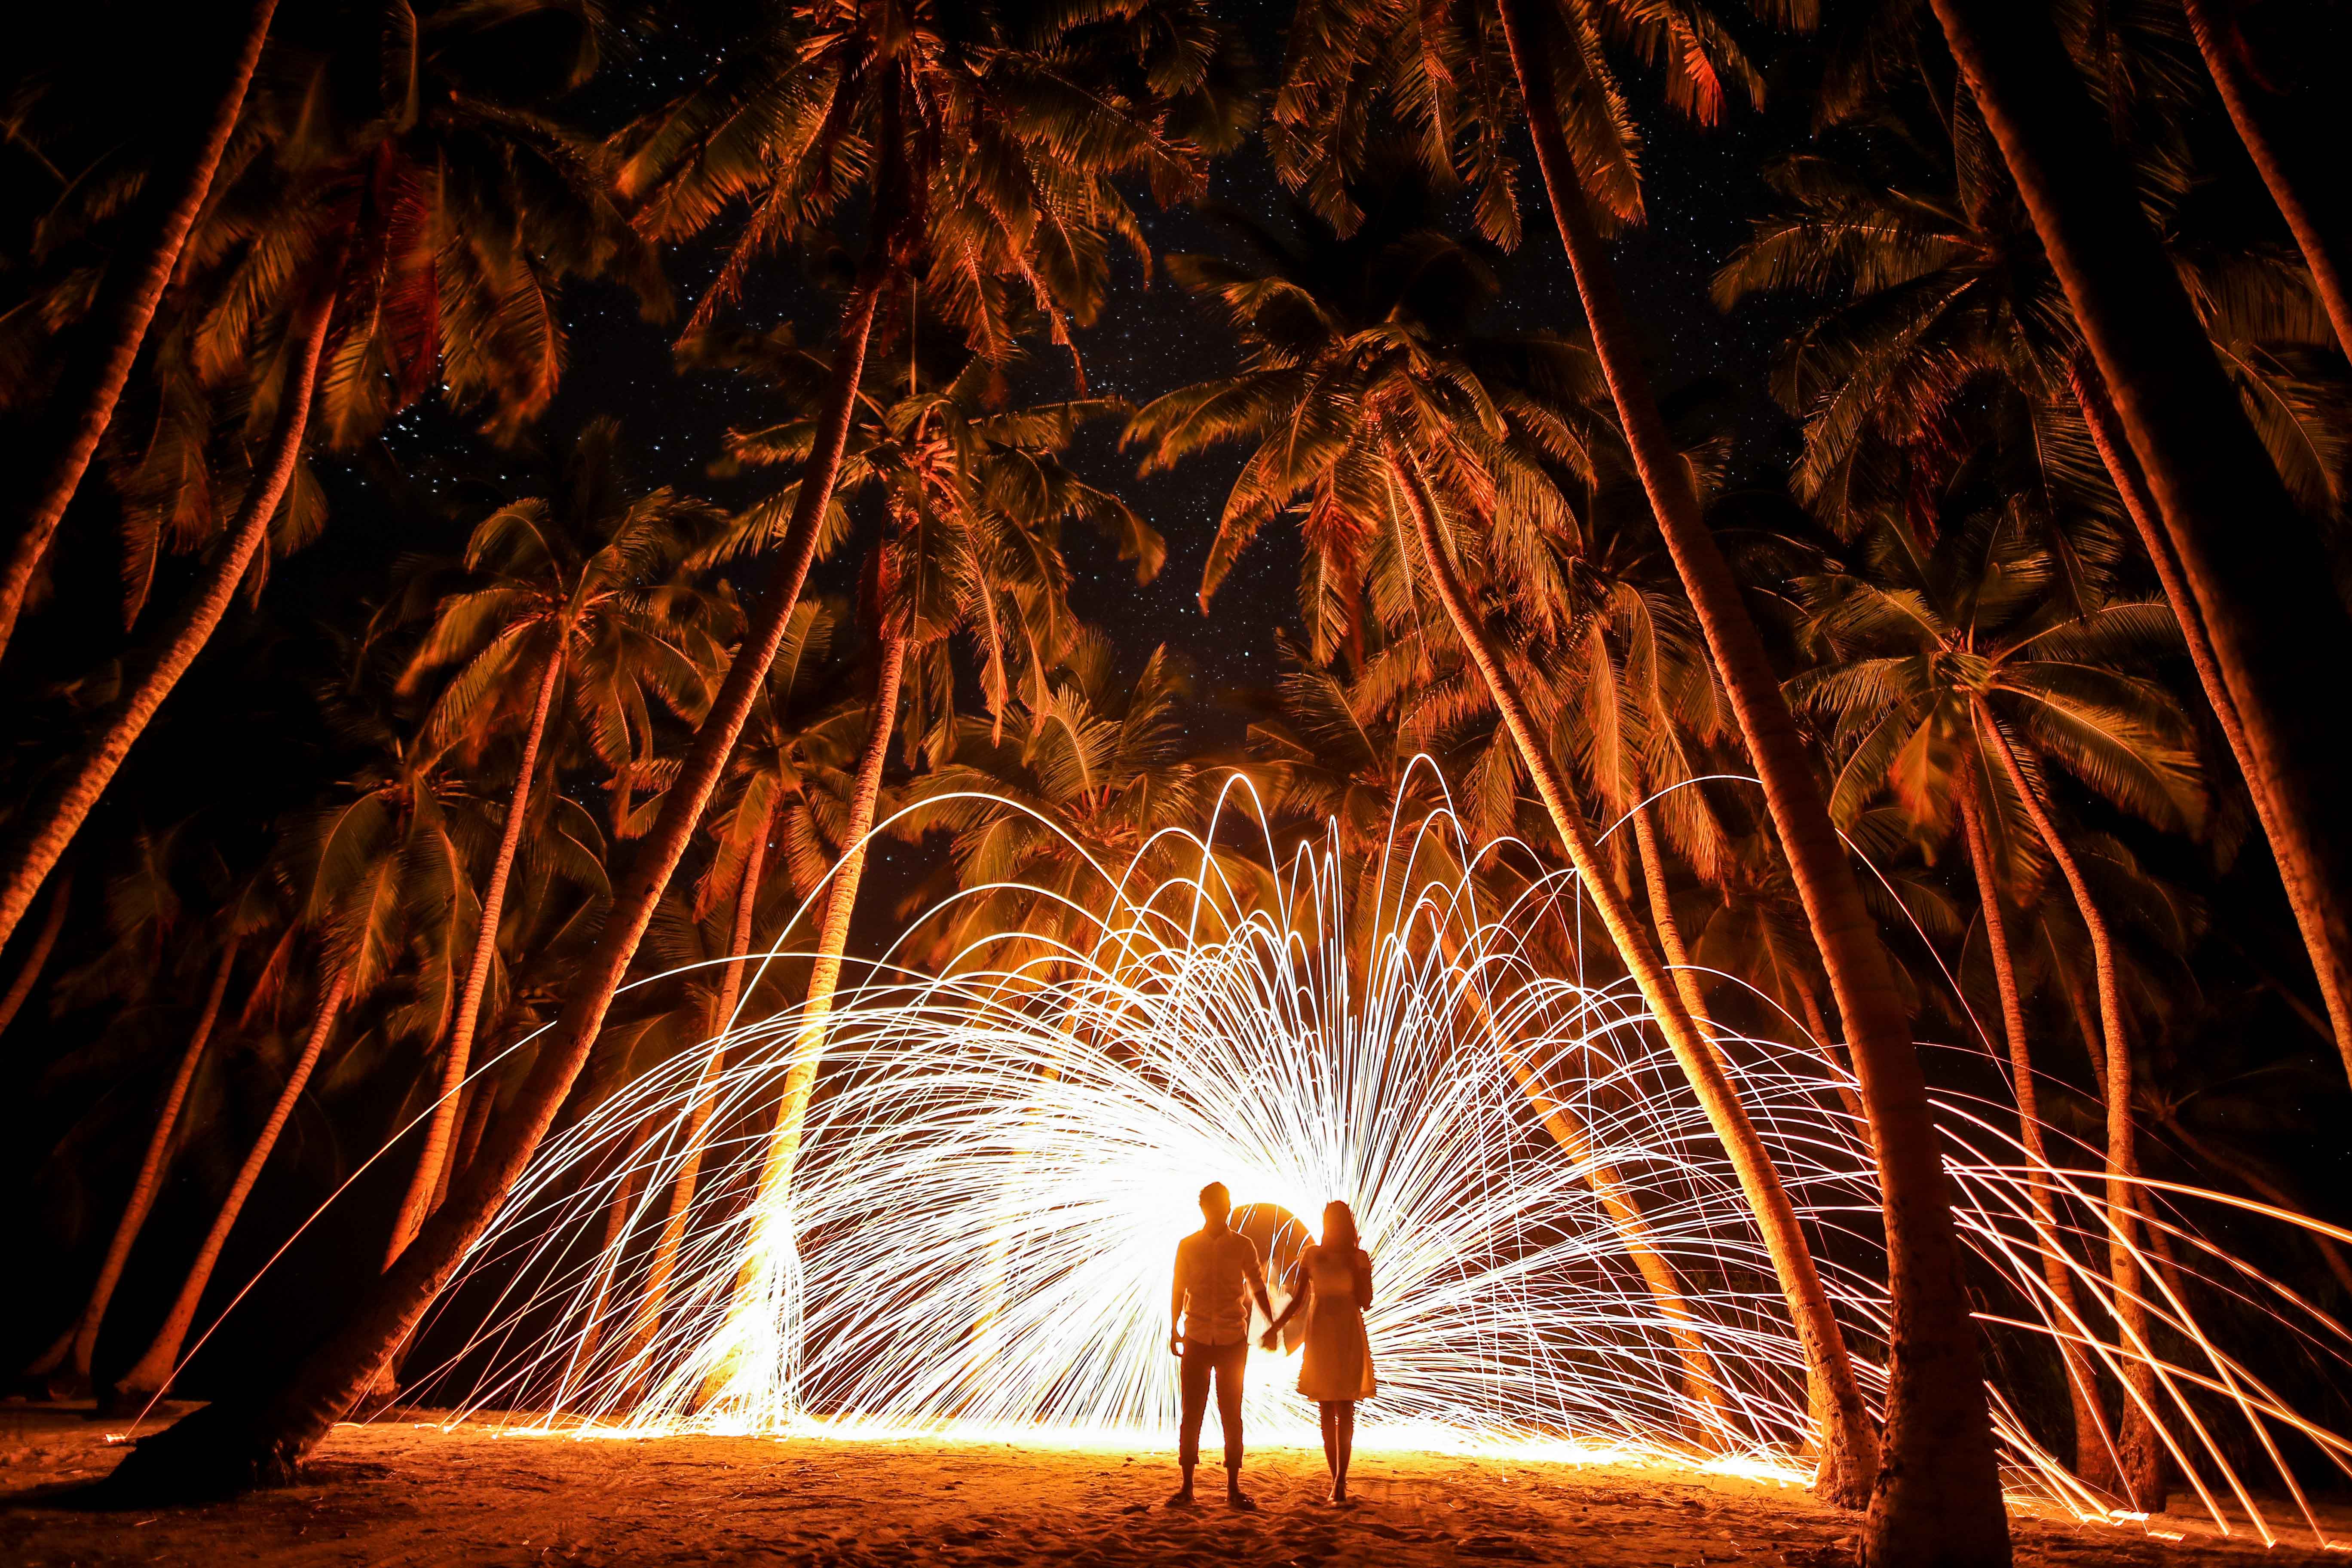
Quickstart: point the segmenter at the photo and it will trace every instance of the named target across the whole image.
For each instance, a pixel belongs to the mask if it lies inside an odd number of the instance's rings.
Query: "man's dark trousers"
[[[1229,1471],[1239,1470],[1243,1460],[1242,1403],[1248,1345],[1246,1341],[1231,1345],[1197,1344],[1188,1339],[1183,1344],[1181,1366],[1181,1417],[1180,1430],[1180,1464],[1189,1468],[1198,1464],[1202,1426],[1213,1376],[1224,1447],[1224,1466]]]

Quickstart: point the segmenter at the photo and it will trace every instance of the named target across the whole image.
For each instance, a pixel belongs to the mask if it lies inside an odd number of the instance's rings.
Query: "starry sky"
[[[1791,142],[1787,110],[1741,113],[1702,132],[1654,103],[1640,106],[1646,137],[1648,221],[1614,242],[1621,284],[1642,331],[1660,393],[1727,424],[1735,440],[1735,464],[1778,486],[1792,431],[1766,394],[1775,328],[1769,315],[1750,309],[1727,319],[1706,300],[1707,279],[1767,202],[1759,169]],[[1189,662],[1205,693],[1258,684],[1274,674],[1278,629],[1295,622],[1296,543],[1280,530],[1262,534],[1205,616],[1196,603],[1202,568],[1240,452],[1198,458],[1172,473],[1139,479],[1110,421],[1086,431],[1073,460],[1085,477],[1125,495],[1167,538],[1168,563],[1153,583],[1140,586],[1108,545],[1080,527],[1066,534],[1077,613],[1112,630],[1135,660],[1160,643]],[[597,415],[618,415],[637,483],[666,484],[735,505],[749,500],[767,479],[721,480],[707,471],[724,429],[763,420],[760,392],[723,374],[677,372],[670,355],[671,329],[641,321],[635,300],[615,288],[575,285],[569,295],[571,368],[544,429],[558,440]],[[1202,306],[1126,259],[1106,308],[1077,341],[1090,389],[1140,403],[1235,363],[1223,332]],[[1524,243],[1507,261],[1494,327],[1575,332],[1581,323],[1571,276],[1544,210],[1529,207]],[[784,258],[755,278],[733,320],[758,330],[790,322],[806,341],[824,342],[835,303]],[[1213,166],[1210,200],[1276,225],[1286,220],[1286,195],[1255,147]],[[629,106],[656,103],[684,84],[688,61],[652,53],[617,65],[603,118],[624,119]],[[1156,252],[1233,251],[1237,241],[1202,211],[1145,209],[1144,226]],[[395,458],[445,464],[452,431],[445,416],[420,406],[389,437]],[[724,232],[669,254],[669,274],[681,300],[690,302],[719,267]],[[1265,73],[1276,69],[1286,5],[1239,6]],[[541,465],[523,452],[475,458],[473,473],[499,485],[522,485]],[[1030,374],[1045,397],[1075,391],[1058,352],[1040,349]],[[1768,68],[1800,47],[1759,34],[1750,45]],[[820,591],[845,588],[838,563],[815,578]]]

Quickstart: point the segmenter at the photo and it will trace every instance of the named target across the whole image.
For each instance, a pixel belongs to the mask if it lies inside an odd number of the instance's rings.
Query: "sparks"
[[[1280,1261],[1328,1197],[1352,1202],[1381,1282],[1369,1321],[1382,1371],[1381,1398],[1365,1408],[1364,1444],[1576,1460],[1661,1460],[1788,1483],[1805,1479],[1810,1433],[1802,1356],[1736,1178],[1632,988],[1544,973],[1527,953],[1528,933],[1579,917],[1570,877],[1539,879],[1506,909],[1485,909],[1461,868],[1481,859],[1444,813],[1391,838],[1391,853],[1354,877],[1330,842],[1291,855],[1277,900],[1254,904],[1222,878],[1208,847],[1244,813],[1228,812],[1196,838],[1197,874],[1141,888],[1105,868],[1106,901],[1088,947],[1046,950],[1019,931],[975,942],[939,975],[885,958],[839,1000],[823,1034],[824,1080],[789,1186],[754,1201],[780,1084],[810,1035],[797,1011],[749,1021],[629,1086],[548,1144],[468,1266],[472,1290],[495,1294],[479,1329],[435,1377],[469,1412],[506,1411],[502,1430],[593,1437],[679,1433],[1009,1436],[1132,1445],[1173,1428],[1177,1388],[1164,1342],[1168,1264],[1202,1181],[1223,1179]],[[2081,1154],[2082,1170],[2035,1163],[2015,1136],[2013,1109],[1948,1098],[1939,1104],[1961,1232],[1989,1280],[1984,1321],[2079,1344],[2111,1379],[2136,1360],[2157,1368],[2157,1426],[2215,1529],[2275,1542],[2292,1514],[2326,1543],[2275,1436],[2294,1431],[2352,1474],[2352,1445],[2298,1412],[2203,1330],[2184,1294],[2220,1291],[2335,1372],[2352,1342],[2341,1326],[2201,1237],[2190,1211],[2214,1195],[2171,1185],[2153,1223],[2172,1246],[2144,1275],[2161,1344],[2117,1343],[2103,1255],[2109,1227],[2095,1155],[2049,1131],[2049,1149]],[[1791,1022],[1783,1041],[1710,1026],[1804,1217],[1873,1401],[1883,1397],[1887,1303],[1871,1163],[1832,1056]],[[1999,1367],[1990,1388],[2011,1493],[2092,1521],[2113,1517],[2029,1432]],[[1245,1420],[1258,1436],[1302,1441],[1315,1427],[1289,1361],[1255,1351]],[[2070,1269],[2083,1318],[2068,1318],[2044,1275],[2053,1253]],[[2257,1499],[2244,1453],[2266,1455],[2263,1491],[2285,1490],[2291,1510]],[[687,1163],[702,1173],[677,1223],[665,1224]],[[2052,1194],[2062,1231],[2042,1219],[2034,1189]]]

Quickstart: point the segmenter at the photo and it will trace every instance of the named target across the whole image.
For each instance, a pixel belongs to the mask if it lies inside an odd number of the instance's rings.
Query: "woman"
[[[1346,1503],[1356,1401],[1376,1396],[1375,1374],[1362,1311],[1372,1302],[1371,1259],[1361,1248],[1352,1211],[1345,1202],[1333,1201],[1326,1206],[1321,1241],[1303,1249],[1287,1279],[1290,1300],[1260,1340],[1264,1349],[1276,1349],[1284,1327],[1303,1307],[1309,1310],[1298,1389],[1320,1406],[1323,1444],[1332,1481],[1328,1502]]]

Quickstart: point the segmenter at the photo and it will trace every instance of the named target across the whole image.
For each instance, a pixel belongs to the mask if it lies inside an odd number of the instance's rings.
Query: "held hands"
[[[1182,1341],[1180,1332],[1171,1331],[1168,1342],[1169,1351],[1171,1356],[1181,1358],[1182,1354]]]
[[[1278,1330],[1269,1327],[1260,1337],[1259,1344],[1262,1349],[1271,1352],[1279,1349],[1279,1336]]]

